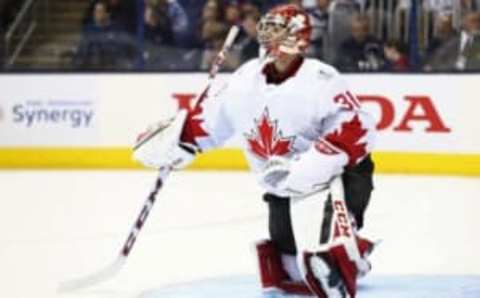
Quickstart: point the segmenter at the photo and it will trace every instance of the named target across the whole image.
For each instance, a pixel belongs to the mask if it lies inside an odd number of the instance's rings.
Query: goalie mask
[[[258,40],[262,48],[266,55],[274,59],[284,54],[288,54],[292,55],[304,53],[310,43],[312,28],[308,14],[296,5],[281,5],[274,8],[261,18],[257,26],[258,36]]]

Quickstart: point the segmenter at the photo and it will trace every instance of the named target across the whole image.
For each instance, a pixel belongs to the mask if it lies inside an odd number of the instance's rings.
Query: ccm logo
[[[350,223],[348,218],[348,214],[347,209],[344,203],[340,201],[334,201],[333,203],[333,207],[335,211],[337,232],[338,236],[352,237],[352,233]]]
[[[376,125],[378,130],[385,130],[392,127],[394,132],[409,132],[413,131],[413,124],[420,122],[426,124],[425,132],[430,133],[447,133],[451,131],[445,124],[434,104],[430,96],[424,95],[407,95],[403,98],[407,108],[405,113],[399,117],[400,120],[398,124],[394,124],[396,116],[396,108],[393,101],[385,96],[377,95],[357,95],[356,98],[363,104],[370,104],[377,105],[380,109],[380,115],[378,123]],[[195,98],[195,94],[189,93],[174,93],[172,97],[177,101],[179,109],[184,109],[191,110],[191,101]],[[355,98],[353,95],[349,94],[351,98]]]

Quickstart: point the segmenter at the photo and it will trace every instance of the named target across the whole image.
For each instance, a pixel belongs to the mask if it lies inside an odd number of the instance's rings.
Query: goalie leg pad
[[[329,250],[316,253],[306,252],[303,253],[303,270],[305,273],[305,279],[308,285],[315,294],[319,297],[339,297],[344,298],[355,297],[357,285],[357,278],[365,273],[361,273],[354,262],[350,261],[346,246],[342,244],[332,246]],[[361,256],[365,259],[371,252],[374,246],[372,242],[363,238],[357,237],[357,245]]]
[[[305,252],[303,255],[303,263],[305,274],[305,279],[312,292],[319,298],[350,298],[350,296],[340,271],[336,265],[328,252],[316,253]]]
[[[271,240],[265,240],[260,242],[256,246],[262,287],[264,290],[275,289],[291,294],[304,295],[311,295],[312,293],[305,283],[301,281],[292,281],[283,266],[282,257]]]
[[[374,246],[370,241],[357,237],[354,228],[351,223],[347,208],[343,202],[335,199],[335,195],[343,197],[343,194],[335,192],[326,199],[320,195],[316,195],[299,200],[292,204],[292,220],[295,239],[300,256],[299,263],[300,268],[308,285],[317,297],[329,297],[354,298],[356,293],[357,278],[367,273],[371,268],[366,258]],[[332,185],[330,191],[337,190]],[[342,180],[336,179],[337,183]]]

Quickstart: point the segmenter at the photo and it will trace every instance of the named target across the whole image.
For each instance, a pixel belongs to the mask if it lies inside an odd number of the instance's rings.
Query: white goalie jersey
[[[375,133],[375,124],[370,115],[363,110],[361,104],[335,69],[317,60],[302,58],[287,78],[280,81],[269,81],[268,76],[269,65],[256,58],[244,64],[232,75],[228,83],[205,92],[198,107],[189,113],[181,138],[183,142],[193,143],[203,151],[222,146],[227,140],[235,135],[240,136],[244,153],[253,171],[261,175],[272,158],[288,160],[289,174],[283,186],[264,185],[267,191],[280,196],[290,196],[296,193],[305,194],[326,183],[334,176],[342,173],[344,167],[355,166],[372,150]]]

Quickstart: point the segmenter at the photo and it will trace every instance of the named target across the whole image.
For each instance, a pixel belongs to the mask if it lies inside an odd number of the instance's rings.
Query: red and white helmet
[[[311,22],[307,13],[296,5],[290,4],[288,5],[281,5],[273,8],[260,19],[257,26],[258,36],[258,40],[260,44],[267,53],[268,56],[277,57],[283,54],[299,54],[304,53],[310,43],[312,30]]]

